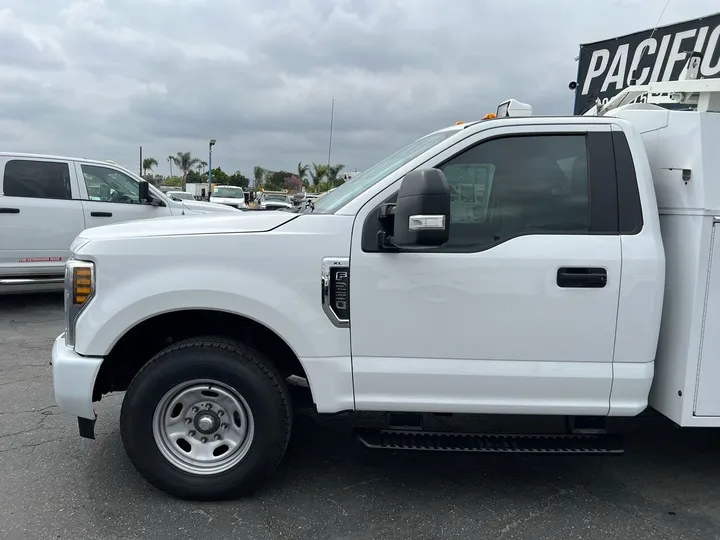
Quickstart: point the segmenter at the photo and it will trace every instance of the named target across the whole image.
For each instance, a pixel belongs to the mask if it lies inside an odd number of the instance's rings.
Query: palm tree
[[[170,165],[170,177],[172,177],[173,176],[172,171],[173,159],[175,158],[172,156],[168,156],[167,159]]]
[[[192,157],[191,152],[178,152],[175,156],[171,156],[172,161],[178,169],[182,170],[183,190],[186,190],[186,182],[189,171],[200,163],[201,159]]]
[[[338,164],[327,167],[327,180],[331,187],[335,187],[338,182],[338,176],[341,171],[345,166],[342,164]]]
[[[204,173],[205,171],[205,169],[208,165],[208,163],[204,161],[200,161],[197,165],[197,167],[198,171]]]
[[[323,181],[323,178],[327,175],[328,171],[328,166],[324,164],[317,164],[313,162],[311,170],[309,172],[311,182],[313,186],[316,186]]]
[[[266,176],[268,171],[258,165],[253,168],[254,186],[256,189],[262,187],[265,181]]]
[[[153,168],[158,166],[158,163],[156,159],[151,157],[147,157],[149,158],[144,158],[142,163],[143,175],[144,176],[148,174],[148,171],[151,171]]]
[[[301,161],[298,164],[297,171],[297,175],[301,180],[301,181],[305,180],[305,179],[307,175],[310,170],[310,166],[306,164],[304,166]]]

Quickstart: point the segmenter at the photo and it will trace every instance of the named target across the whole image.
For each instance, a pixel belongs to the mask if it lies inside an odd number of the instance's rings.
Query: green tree
[[[309,172],[310,179],[313,186],[317,186],[324,178],[328,172],[328,166],[324,164],[317,164],[313,162],[311,168]]]
[[[325,181],[323,181],[314,186],[314,192],[317,193],[322,193],[332,188],[332,186],[329,182]]]
[[[335,187],[343,183],[343,179],[339,177],[340,172],[344,169],[344,164],[338,164],[327,167],[327,181],[331,187]]]
[[[268,171],[260,166],[255,166],[253,169],[254,183],[254,187],[257,188],[263,187],[265,182]]]
[[[143,178],[152,184],[156,186],[159,186],[163,184],[165,180],[165,176],[158,174],[146,174],[142,176],[144,177]]]
[[[170,177],[166,178],[163,184],[163,185],[173,187],[182,187],[183,185],[183,178],[175,176],[174,177]]]
[[[172,157],[172,161],[179,170],[182,171],[183,185],[183,190],[185,189],[185,185],[187,182],[188,173],[202,161],[198,158],[192,157],[191,152],[179,152],[174,156]]]
[[[299,162],[297,168],[297,177],[302,181],[304,181],[310,170],[310,166],[306,164],[304,166],[302,162]]]
[[[227,185],[228,181],[229,175],[223,171],[219,168],[213,168],[211,177],[212,183],[217,184],[223,184]]]
[[[240,171],[236,171],[236,172],[228,176],[227,183],[230,185],[238,186],[244,188],[248,188],[250,183],[249,178],[245,177]]]
[[[144,158],[142,163],[143,175],[148,175],[150,171],[151,172],[153,168],[158,166],[158,163],[156,159],[151,157],[147,157],[149,158]]]
[[[266,178],[264,184],[264,188],[271,190],[278,190],[285,189],[284,184],[286,178],[292,176],[292,173],[285,171],[266,171]]]
[[[203,174],[192,168],[188,173],[185,180],[186,184],[189,183],[207,183],[207,174]]]

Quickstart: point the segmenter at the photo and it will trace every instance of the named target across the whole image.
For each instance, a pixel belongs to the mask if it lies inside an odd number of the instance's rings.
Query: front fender
[[[121,337],[129,330],[141,322],[157,315],[180,310],[198,309],[217,310],[241,315],[259,322],[281,336],[299,358],[326,357],[349,357],[349,330],[335,328],[323,313],[320,301],[319,267],[312,275],[305,275],[302,264],[282,271],[285,275],[279,276],[259,268],[254,270],[236,264],[213,262],[212,270],[205,264],[183,262],[182,267],[170,258],[169,264],[156,265],[157,261],[145,261],[145,268],[128,277],[128,268],[143,268],[138,265],[98,265],[96,294],[77,320],[76,337],[76,352],[88,356],[106,356]],[[120,278],[119,273],[125,273],[125,278]]]

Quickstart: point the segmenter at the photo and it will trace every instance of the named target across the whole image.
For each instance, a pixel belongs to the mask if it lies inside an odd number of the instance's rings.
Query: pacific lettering
[[[601,88],[601,92],[606,92],[610,84],[615,84],[616,90],[622,90],[627,66],[627,61],[629,50],[629,44],[624,44],[619,46],[614,57],[607,75]]]
[[[676,64],[681,61],[684,62],[688,53],[685,51],[680,52],[681,50],[682,41],[694,37],[697,31],[696,29],[691,29],[676,34],[672,45],[663,76],[663,81],[668,81],[672,79],[672,74]]]
[[[645,84],[650,72],[650,68],[646,67],[642,69],[639,75],[636,72],[641,59],[645,56],[646,49],[648,57],[656,53],[657,47],[657,41],[653,38],[649,38],[642,41],[637,48],[633,57],[626,83],[628,86],[634,77],[638,85]]]
[[[652,73],[651,77],[650,82],[657,82],[659,77],[661,68],[664,62],[665,56],[667,50],[668,44],[672,36],[671,35],[667,35],[662,38],[661,42],[660,47]]]
[[[714,65],[711,65],[713,55],[714,55],[717,49],[719,54],[718,43],[720,40],[720,25],[718,25],[710,35],[705,50],[703,61],[700,68],[701,77],[714,77],[720,73],[720,53]]]
[[[589,94],[602,100],[609,99],[632,83],[639,85],[678,79],[691,51],[701,53],[702,59],[700,63],[699,76],[705,78],[720,78],[720,14],[690,22],[646,32],[641,39],[635,34],[584,46],[581,52],[581,63],[585,77],[581,72],[576,100],[576,110],[582,110]]]
[[[695,45],[693,49],[694,52],[702,52],[705,41],[709,28],[710,27],[706,26],[699,29],[698,34]]]
[[[599,49],[594,51],[593,51],[588,70],[582,90],[582,94],[586,94],[590,91],[590,86],[593,80],[604,72],[608,64],[610,53],[608,49]]]

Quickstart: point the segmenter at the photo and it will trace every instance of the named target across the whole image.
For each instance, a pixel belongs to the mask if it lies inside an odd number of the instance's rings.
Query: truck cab
[[[529,108],[511,100],[491,119],[452,125],[421,138],[349,180],[301,212],[262,212],[241,216],[199,216],[172,223],[162,219],[142,224],[119,224],[85,231],[76,238],[66,276],[67,327],[52,348],[54,389],[59,408],[78,417],[81,436],[93,437],[94,402],[110,391],[125,391],[120,424],[127,453],[140,472],[156,486],[183,498],[212,499],[236,495],[262,484],[282,457],[292,428],[293,406],[287,381],[292,377],[306,380],[317,413],[366,411],[420,414],[514,414],[584,417],[634,416],[646,409],[654,371],[665,284],[665,257],[651,168],[641,134],[627,120],[611,117],[529,117]]]

